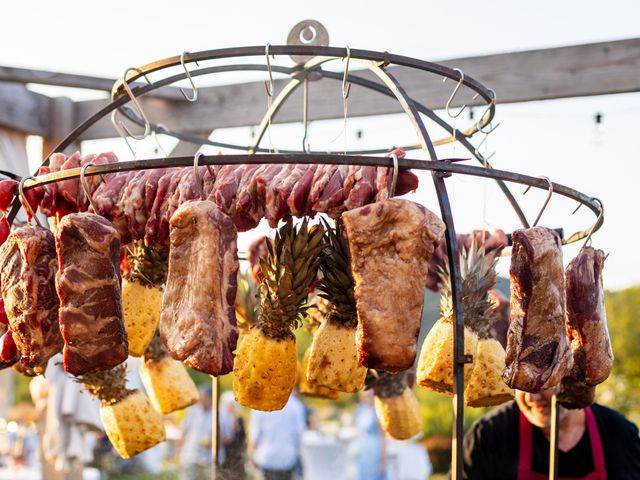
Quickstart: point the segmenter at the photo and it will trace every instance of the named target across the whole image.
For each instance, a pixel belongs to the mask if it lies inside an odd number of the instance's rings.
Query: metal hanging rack
[[[490,126],[495,113],[496,94],[458,69],[394,54],[357,49],[329,47],[325,45],[302,42],[304,31],[312,25],[317,42],[328,42],[328,37],[320,24],[306,21],[295,26],[289,37],[302,44],[229,48],[191,53],[187,52],[135,68],[129,68],[112,89],[112,102],[79,125],[53,151],[62,151],[99,120],[111,114],[115,121],[116,112],[120,111],[126,118],[144,128],[143,137],[152,132],[170,135],[178,139],[202,145],[206,144],[250,152],[246,154],[222,155],[198,155],[198,163],[203,166],[210,165],[282,163],[392,166],[395,160],[399,168],[430,171],[446,230],[445,234],[450,270],[454,311],[454,383],[452,453],[451,473],[453,479],[462,479],[464,365],[471,360],[464,355],[464,315],[458,247],[453,217],[445,180],[453,174],[475,176],[496,181],[525,228],[529,227],[529,222],[505,182],[517,183],[542,189],[571,199],[589,208],[596,216],[596,223],[562,241],[567,244],[586,238],[599,229],[604,221],[602,204],[596,199],[563,185],[551,182],[547,179],[492,168],[488,161],[469,140],[477,131],[487,135],[498,126]],[[345,86],[346,82],[370,89],[397,100],[409,119],[419,140],[418,144],[407,148],[423,150],[429,160],[383,158],[371,155],[390,152],[386,149],[317,152],[282,150],[275,154],[259,146],[273,116],[296,88],[313,77],[339,80]],[[251,146],[217,142],[187,133],[177,132],[163,125],[155,124],[147,118],[137,98],[156,89],[185,79],[189,81],[192,91],[190,96],[183,90],[183,95],[187,101],[197,101],[197,88],[192,78],[218,73],[267,71],[271,84],[266,83],[270,103]],[[427,107],[409,96],[399,80],[384,68],[392,64],[415,69],[456,81],[456,86],[447,103],[448,108],[461,87],[466,87],[485,102],[486,109],[477,122],[464,131],[460,131]],[[124,171],[193,166],[195,158],[179,156],[88,166],[35,176],[21,182],[24,190],[60,180]],[[257,64],[233,64],[188,70],[187,64],[213,60],[226,60],[265,55],[270,57],[290,55],[298,63],[292,67]],[[460,143],[482,166],[463,165],[452,159],[439,159],[434,147],[452,142]],[[330,72],[320,67],[328,61],[348,59],[364,65],[380,82],[376,82],[351,72]],[[446,131],[447,136],[433,141],[420,114],[422,114]],[[272,72],[290,75],[290,80],[273,99]],[[147,75],[175,66],[182,67],[183,72],[152,82]],[[557,458],[557,421],[553,421],[551,459]],[[10,224],[20,207],[20,201],[16,199],[8,216]],[[128,84],[144,76],[148,84],[130,88]],[[123,124],[117,131],[126,140],[126,134],[136,138]],[[552,418],[557,420],[557,410],[553,401]],[[467,105],[463,105],[451,118],[457,117]],[[556,478],[552,461],[550,477]],[[213,453],[217,456],[215,435]],[[41,165],[48,165],[50,154]],[[134,110],[126,105],[131,102]]]

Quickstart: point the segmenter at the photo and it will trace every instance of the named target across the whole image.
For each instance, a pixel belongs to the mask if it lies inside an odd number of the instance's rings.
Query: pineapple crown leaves
[[[319,266],[323,276],[318,287],[321,293],[318,295],[331,303],[331,313],[333,318],[339,319],[344,322],[350,322],[355,320],[356,305],[354,294],[354,282],[351,270],[349,248],[338,221],[335,230],[323,219],[326,231],[323,240],[323,252]]]
[[[130,272],[128,276],[136,280],[143,285],[162,286],[166,281],[168,269],[168,263],[169,249],[165,247],[146,246],[144,243],[139,241],[134,243],[132,247],[127,247]]]
[[[495,267],[497,263],[499,250],[494,250],[486,254],[484,245],[478,246],[474,237],[470,247],[462,251],[460,255],[460,268],[462,280],[462,299],[465,315],[465,323],[478,333],[486,337],[491,327],[492,320],[490,314],[495,307],[488,297],[489,290],[495,286],[496,280]],[[445,258],[444,266],[438,271],[443,292],[440,299],[440,313],[443,318],[450,318],[453,314],[453,301],[448,259]]]
[[[112,404],[116,403],[126,396],[129,392],[126,388],[126,376],[127,370],[125,362],[113,368],[102,371],[91,372],[77,377],[76,381],[82,383],[87,391],[92,397],[96,397],[104,404]]]
[[[306,304],[310,286],[316,278],[323,248],[322,239],[325,227],[316,224],[309,229],[307,218],[296,229],[290,218],[276,234],[273,244],[267,244],[268,256],[260,261],[259,279],[260,283],[258,290],[259,304],[256,310],[261,328],[276,337],[289,335],[292,329],[300,326],[302,317],[307,309]]]

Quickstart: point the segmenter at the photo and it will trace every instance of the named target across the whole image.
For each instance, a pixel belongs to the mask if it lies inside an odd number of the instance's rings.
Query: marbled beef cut
[[[170,222],[170,250],[168,276],[164,294],[160,324],[160,334],[171,356],[193,368],[214,376],[226,374],[233,369],[233,356],[238,336],[234,306],[237,286],[237,277],[239,266],[237,252],[237,230],[232,220],[211,201],[188,201],[180,206],[173,215]]]
[[[559,399],[563,405],[572,408],[583,408],[593,402],[595,387],[607,379],[613,366],[613,355],[607,325],[602,275],[604,260],[604,252],[585,246],[569,264],[566,270],[566,294],[567,308],[566,323],[567,333],[573,355],[574,365],[570,375],[563,379],[559,395]]]
[[[398,199],[390,199],[343,213],[342,218],[349,244],[358,319],[356,339],[360,363],[365,366],[393,373],[410,368],[414,364],[424,298],[424,289],[429,261],[445,230],[445,225],[437,216],[422,206],[409,201]]]
[[[57,269],[55,245],[53,234],[45,228],[34,226],[25,226],[17,229],[11,233],[0,249],[0,277],[5,308],[10,328],[24,368],[34,374],[44,373],[48,359],[62,350],[63,342],[58,323],[59,300],[56,294],[54,279]]]
[[[89,213],[74,213],[66,216],[60,221],[56,235],[56,246],[58,254],[59,270],[56,276],[56,286],[60,303],[59,321],[64,342],[63,359],[65,371],[77,376],[85,373],[112,368],[126,360],[128,353],[127,336],[123,321],[121,301],[120,248],[120,236],[112,224],[101,216]]]
[[[560,239],[555,231],[542,227],[534,227],[523,230],[517,230],[512,234],[513,245],[510,272],[511,288],[510,311],[510,322],[507,336],[506,365],[503,375],[504,380],[510,387],[533,393],[557,386],[562,378],[572,367],[572,358],[565,332],[565,288]]]

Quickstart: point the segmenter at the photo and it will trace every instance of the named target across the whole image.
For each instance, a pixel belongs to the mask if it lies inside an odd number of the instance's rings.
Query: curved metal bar
[[[368,50],[350,49],[351,58],[379,62],[385,65],[394,64],[419,69],[457,80],[461,76],[452,68],[438,64],[405,56]],[[249,46],[247,47],[236,47],[203,51],[191,53],[186,63],[199,61],[212,60],[234,57],[259,56],[264,55],[264,46]],[[301,45],[280,45],[276,46],[270,45],[269,53],[275,55],[301,55],[324,56],[339,58],[344,58],[344,48]],[[141,73],[134,73],[116,81],[112,89],[112,99],[122,94],[123,82],[129,83],[143,75],[170,67],[181,65],[179,56],[173,56],[146,64],[138,68]],[[491,94],[487,88],[470,76],[466,75],[462,84],[478,93],[487,103],[491,103]],[[494,110],[493,108],[487,122],[493,118]]]
[[[464,416],[464,365],[467,361],[464,354],[464,306],[462,300],[462,284],[457,240],[451,207],[443,175],[432,171],[432,177],[440,207],[442,218],[446,226],[445,236],[448,252],[453,310],[453,358],[454,380],[452,457],[451,468],[452,480],[462,480],[462,469],[464,426],[463,422]],[[436,153],[425,126],[416,108],[397,79],[381,68],[378,64],[372,63],[371,69],[387,86],[394,94],[409,117],[415,129],[425,154],[429,155],[433,164],[438,161]]]

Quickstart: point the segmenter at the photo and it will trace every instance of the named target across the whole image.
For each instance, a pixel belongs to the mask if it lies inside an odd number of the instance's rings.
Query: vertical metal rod
[[[307,143],[308,133],[308,109],[309,87],[309,82],[308,77],[305,77],[303,85],[303,127],[304,131],[302,141],[302,150],[304,153],[308,153]]]
[[[212,432],[211,445],[213,462],[212,464],[211,479],[216,480],[217,476],[217,472],[219,465],[218,447],[219,443],[219,430],[218,426],[219,418],[219,399],[220,395],[219,388],[219,381],[218,377],[212,377],[212,396],[211,400],[212,406]]]
[[[551,401],[551,415],[550,438],[550,445],[549,478],[551,480],[556,480],[558,473],[558,457],[559,439],[558,435],[559,425],[559,411],[556,394],[553,394]]]
[[[464,420],[463,402],[464,382],[463,372],[466,361],[464,353],[464,314],[462,300],[462,288],[457,241],[451,208],[444,179],[445,174],[438,172],[432,172],[432,177],[440,206],[442,218],[446,226],[445,234],[447,243],[454,310],[453,334],[454,340],[454,378],[453,423],[451,475],[452,480],[462,480]],[[378,76],[395,96],[407,114],[418,136],[422,148],[432,161],[438,161],[436,153],[425,126],[414,103],[395,77],[382,69],[375,61],[368,64],[371,71]]]

